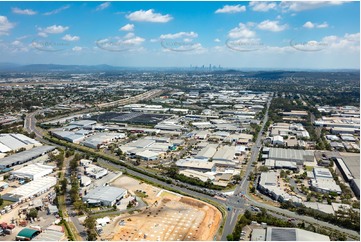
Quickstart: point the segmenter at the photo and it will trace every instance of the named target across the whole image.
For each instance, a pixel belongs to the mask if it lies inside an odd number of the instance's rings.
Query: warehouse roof
[[[56,177],[46,176],[47,177],[42,177],[36,180],[30,182],[13,190],[10,192],[2,196],[5,200],[9,200],[16,199],[20,200],[23,198],[28,198],[55,185],[56,184],[57,178]]]
[[[342,157],[342,159],[348,168],[351,172],[353,176],[357,179],[360,179],[360,154],[341,153]]]
[[[22,134],[17,134],[13,133],[11,134],[0,134],[0,144],[2,144],[1,148],[7,150],[5,147],[8,147],[8,149],[13,150],[17,150],[28,145],[41,145],[39,142],[26,136]],[[1,149],[0,150],[0,152],[4,152]]]
[[[327,236],[315,233],[300,229],[292,228],[286,228],[268,227],[267,230],[266,241],[330,241],[330,238]]]
[[[195,156],[196,158],[200,157],[204,158],[203,157],[208,159],[214,157],[212,156],[216,153],[218,144],[209,144],[205,147]]]
[[[177,166],[186,168],[201,169],[211,170],[214,167],[215,163],[211,162],[206,161],[208,160],[196,159],[185,159],[183,160],[178,160],[176,163]]]
[[[308,161],[312,162],[314,159],[314,151],[306,150],[287,149],[279,148],[270,148],[269,154],[269,158],[271,159],[280,160],[288,160],[292,161],[293,160]]]
[[[27,166],[25,166],[17,170],[11,172],[11,174],[18,174],[35,175],[40,173],[44,173],[46,170],[48,174],[52,172],[55,167],[53,166],[43,165],[39,163],[35,163],[37,164],[31,164]]]
[[[223,146],[214,154],[213,159],[214,160],[223,160],[232,161],[234,159],[235,153],[235,148],[231,146]]]
[[[16,165],[16,163],[23,163],[29,161],[38,157],[45,153],[49,152],[55,149],[55,147],[53,146],[42,146],[38,147],[25,151],[0,159],[0,167],[4,167]]]
[[[102,201],[113,201],[124,195],[127,191],[125,189],[109,186],[99,186],[90,191],[89,192],[88,194],[83,197],[84,199]]]
[[[64,232],[57,231],[49,229],[47,229],[42,232],[42,233],[35,237],[32,241],[61,241],[64,235]]]

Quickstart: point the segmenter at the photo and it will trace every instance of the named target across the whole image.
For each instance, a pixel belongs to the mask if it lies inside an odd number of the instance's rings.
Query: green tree
[[[233,234],[228,234],[226,238],[227,238],[227,241],[234,241]]]
[[[38,214],[38,211],[34,208],[30,209],[30,210],[28,214],[28,217],[31,218],[37,218]]]
[[[90,216],[87,216],[85,220],[84,221],[84,225],[88,230],[92,230],[95,229],[96,223],[96,219]]]

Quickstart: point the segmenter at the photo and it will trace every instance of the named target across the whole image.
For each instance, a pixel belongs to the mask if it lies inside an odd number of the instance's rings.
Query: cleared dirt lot
[[[221,222],[222,216],[220,212],[213,206],[198,200],[160,189],[138,181],[130,177],[122,176],[111,184],[117,186],[125,188],[131,193],[137,190],[145,191],[148,196],[143,199],[148,203],[148,207],[141,211],[131,214],[124,214],[113,219],[112,223],[103,228],[102,238],[108,240],[117,240],[130,241],[145,240],[178,241],[187,240],[191,241],[198,240],[212,240],[216,234]],[[119,225],[122,220],[124,222]]]

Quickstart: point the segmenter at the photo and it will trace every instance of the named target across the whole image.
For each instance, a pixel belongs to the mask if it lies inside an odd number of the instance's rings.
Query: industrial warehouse
[[[8,156],[4,158],[0,159],[0,169],[8,168],[17,165],[25,163],[40,157],[49,152],[55,150],[55,146],[41,146],[35,148],[18,153]]]
[[[89,191],[87,195],[83,196],[82,200],[91,206],[112,206],[117,202],[119,201],[127,195],[127,191],[125,189],[109,186],[103,186],[101,187],[97,187],[92,190]]]
[[[26,200],[27,199],[34,198],[35,195],[39,195],[47,191],[56,184],[58,178],[49,176],[45,176],[37,179],[26,184],[13,190],[9,193],[2,195],[2,199],[15,202],[22,202]]]

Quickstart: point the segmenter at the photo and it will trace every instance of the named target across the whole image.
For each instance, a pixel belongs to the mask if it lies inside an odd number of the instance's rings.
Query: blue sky
[[[0,2],[0,62],[13,62],[22,64],[41,63],[74,64],[107,64],[121,66],[160,67],[181,67],[209,65],[242,68],[310,68],[314,69],[341,68],[360,68],[360,9],[359,2],[333,2],[327,1],[315,2],[311,1],[305,2],[73,2]]]

